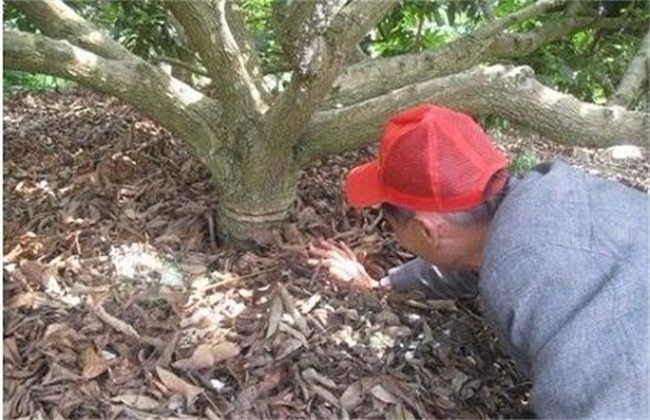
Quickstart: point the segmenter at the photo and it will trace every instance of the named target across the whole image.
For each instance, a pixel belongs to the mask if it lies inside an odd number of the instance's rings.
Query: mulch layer
[[[398,247],[376,209],[360,212],[347,208],[340,194],[340,180],[349,167],[374,155],[373,147],[330,158],[303,171],[298,199],[274,246],[265,249],[221,247],[215,233],[216,196],[205,167],[177,139],[117,100],[78,89],[63,93],[19,93],[4,102],[3,301],[4,418],[55,419],[80,418],[132,419],[143,418],[273,419],[284,418],[487,418],[527,416],[530,385],[501,347],[493,330],[483,322],[477,300],[427,302],[417,295],[351,291],[330,283],[325,273],[306,264],[305,245],[318,237],[344,241],[365,257],[365,265],[374,277],[413,257]],[[647,191],[649,159],[612,161],[603,150],[565,148],[534,137],[519,138],[512,133],[495,136],[509,156],[559,157]]]

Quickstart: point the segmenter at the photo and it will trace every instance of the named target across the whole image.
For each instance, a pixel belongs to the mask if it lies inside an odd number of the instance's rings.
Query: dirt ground
[[[522,418],[530,415],[527,397],[530,385],[503,350],[493,330],[483,322],[478,300],[432,302],[415,295],[351,292],[330,283],[323,272],[305,265],[304,245],[318,237],[343,240],[367,256],[364,264],[374,276],[412,257],[398,247],[375,210],[357,212],[345,206],[340,193],[340,180],[350,166],[372,156],[373,147],[329,159],[303,171],[298,198],[288,223],[277,234],[277,243],[268,249],[224,248],[216,241],[214,213],[216,197],[205,168],[177,140],[117,100],[78,90],[67,93],[20,93],[4,103],[3,270],[4,418],[56,419],[69,418],[399,418]],[[535,137],[520,138],[511,132],[493,136],[512,158],[534,159],[560,158],[647,192],[650,182],[647,149],[641,159],[612,160],[606,151],[561,147]]]

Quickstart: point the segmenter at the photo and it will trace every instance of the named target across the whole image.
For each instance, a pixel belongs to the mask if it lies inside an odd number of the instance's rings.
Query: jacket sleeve
[[[399,291],[405,291],[418,290],[423,292],[428,299],[450,299],[468,297],[474,297],[478,292],[478,273],[469,271],[442,272],[435,266],[420,258],[415,259],[395,268],[389,269],[388,275],[380,280],[381,285]]]

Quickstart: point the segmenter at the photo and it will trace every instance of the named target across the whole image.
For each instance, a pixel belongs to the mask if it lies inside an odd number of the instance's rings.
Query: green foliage
[[[613,93],[620,82],[631,60],[637,53],[650,16],[650,11],[647,6],[647,2],[639,1],[611,1],[586,3],[591,7],[593,12],[607,17],[627,18],[639,22],[638,28],[630,27],[623,27],[616,29],[588,29],[579,31],[562,41],[550,44],[536,51],[529,56],[515,60],[519,64],[526,64],[534,68],[540,81],[563,92],[569,93],[584,101],[599,103],[605,103],[608,97]],[[538,19],[530,25],[541,20]]]
[[[509,167],[511,173],[515,175],[520,175],[528,171],[540,162],[540,160],[537,154],[534,149],[530,148],[525,148],[524,150],[511,159]]]
[[[11,95],[11,94],[18,89],[25,89],[33,91],[60,90],[71,86],[73,83],[65,79],[43,74],[32,74],[24,72],[7,70],[3,72],[3,96]]]
[[[283,67],[282,50],[280,45],[276,38],[272,22],[272,11],[274,0],[243,0],[242,5],[243,16],[250,31],[252,33],[256,48],[259,52],[263,67],[265,71],[270,72],[280,71]]]
[[[637,52],[640,46],[640,38],[620,30],[610,32],[604,31],[584,30],[575,34],[565,42],[550,44],[529,56],[518,61],[532,66],[536,71],[540,80],[544,83],[561,91],[570,93],[582,100],[598,103],[604,103],[613,92],[623,76],[630,62]]]
[[[372,56],[391,56],[418,51],[435,49],[441,46],[474,28],[480,20],[480,15],[476,1],[462,0],[437,1],[427,0],[402,0],[387,17],[383,19],[362,44],[362,48]]]

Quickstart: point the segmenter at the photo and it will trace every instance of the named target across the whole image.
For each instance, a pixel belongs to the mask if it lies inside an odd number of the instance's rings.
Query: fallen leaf
[[[197,396],[203,392],[203,389],[187,382],[171,372],[161,367],[157,367],[156,370],[159,377],[163,384],[170,390],[180,393],[184,396],[189,406],[193,403]]]
[[[301,342],[302,341],[292,338],[287,339],[279,346],[279,350],[275,360],[280,360],[288,356],[303,346]]]
[[[309,382],[319,383],[324,386],[334,389],[337,387],[335,382],[329,378],[319,373],[313,368],[307,368],[302,373],[302,378]]]
[[[312,295],[308,299],[301,304],[300,308],[300,312],[304,315],[308,314],[313,309],[314,309],[321,299],[321,295],[317,293]]]
[[[33,306],[34,303],[37,297],[36,293],[32,292],[28,292],[26,293],[22,293],[17,295],[13,297],[7,302],[6,307],[10,309],[17,309],[24,306]]]
[[[45,271],[41,264],[35,261],[25,260],[20,260],[19,266],[21,271],[29,281],[40,286],[44,285],[46,278]]]
[[[91,379],[96,377],[100,375],[107,370],[108,367],[104,360],[95,350],[92,346],[85,349],[81,354],[82,372],[82,376],[87,379]]]
[[[362,403],[364,399],[364,396],[362,392],[362,387],[359,381],[356,381],[348,386],[340,398],[340,403],[342,407],[349,411],[351,411]]]
[[[179,369],[187,369],[192,370],[201,369],[213,366],[215,362],[212,346],[208,344],[203,344],[198,346],[190,358],[182,359],[172,363],[172,366]]]
[[[218,344],[212,348],[215,363],[219,363],[219,362],[233,358],[239,355],[242,349],[236,344],[231,342],[226,341]]]
[[[273,299],[270,310],[268,327],[267,331],[266,338],[273,336],[277,330],[279,325],[283,310],[283,306],[281,297],[277,293]]]
[[[383,402],[393,404],[399,401],[381,385],[377,383],[370,391],[371,395]]]
[[[132,326],[108,313],[100,303],[94,308],[94,312],[97,317],[104,322],[118,331],[139,341],[140,340],[140,336],[136,330]]]
[[[112,401],[122,403],[133,408],[146,411],[151,411],[156,409],[161,405],[158,401],[150,397],[144,395],[132,394],[122,394],[112,398]]]
[[[335,396],[328,390],[320,386],[310,382],[308,384],[315,393],[328,402],[334,406],[338,408],[340,405],[339,399]]]

